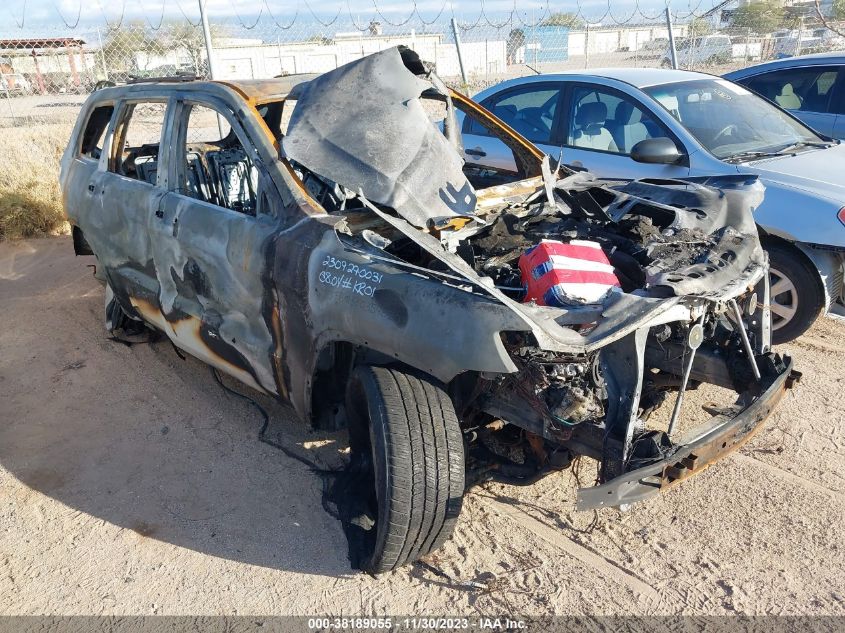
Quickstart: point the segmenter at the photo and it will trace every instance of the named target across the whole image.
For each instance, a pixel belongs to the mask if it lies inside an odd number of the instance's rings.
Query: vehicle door
[[[504,90],[486,99],[480,104],[533,143],[552,158],[557,159],[560,149],[560,140],[556,135],[563,84],[556,82],[533,82]],[[465,162],[470,167],[489,167],[499,170],[517,172],[512,151],[484,125],[471,117],[464,117],[462,128]]]
[[[689,175],[689,166],[682,143],[643,103],[633,97],[613,88],[596,84],[574,83],[569,85],[559,121],[562,129],[560,135],[563,140],[563,163],[578,168],[584,168],[601,177],[636,178],[680,178]],[[638,163],[631,158],[631,149],[641,141],[665,136],[672,140],[683,157],[677,164]]]
[[[833,136],[837,120],[837,111],[842,106],[834,98],[839,80],[840,70],[835,66],[807,66],[807,67],[783,69],[760,74],[741,80],[740,83],[795,115],[811,128],[826,136]]]
[[[99,202],[94,204],[96,214],[84,229],[86,238],[98,256],[99,264],[104,267],[110,287],[121,300],[128,301],[128,296],[148,302],[158,294],[158,281],[150,265],[152,258],[151,237],[148,231],[149,223],[166,192],[163,180],[162,166],[166,158],[160,154],[167,108],[167,98],[123,100],[118,103],[112,133],[105,149],[104,169],[99,170],[88,186],[88,190]]]
[[[78,137],[74,139],[75,146],[67,149],[71,156],[63,168],[62,179],[65,210],[71,222],[85,231],[89,227],[103,220],[99,217],[103,214],[102,197],[102,183],[108,160],[104,152],[115,109],[114,102],[102,102],[83,114],[86,118]],[[98,235],[91,237],[96,243]]]
[[[153,247],[155,269],[160,285],[160,324],[176,345],[247,384],[270,393],[277,393],[271,331],[273,298],[269,272],[273,240],[280,222],[272,210],[281,208],[277,192],[254,145],[232,109],[218,98],[177,99],[168,128],[170,162],[168,191],[150,220],[150,232],[156,236]]]

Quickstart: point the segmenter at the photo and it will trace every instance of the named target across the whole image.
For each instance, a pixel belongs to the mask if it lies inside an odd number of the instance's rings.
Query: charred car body
[[[447,87],[409,50],[395,47],[307,81],[152,83],[105,89],[88,98],[62,162],[61,183],[77,253],[96,255],[106,290],[106,324],[116,336],[140,336],[146,327],[162,331],[178,346],[255,388],[289,402],[303,419],[319,425],[348,422],[353,466],[366,482],[366,570],[383,571],[416,559],[442,544],[454,527],[466,482],[497,476],[525,483],[584,454],[600,461],[600,486],[578,490],[578,507],[621,506],[651,496],[705,467],[753,435],[791,381],[791,360],[770,352],[767,265],[750,211],[763,197],[755,178],[694,182],[608,181],[550,168],[549,159],[494,116]],[[613,281],[590,299],[564,295],[558,302],[528,300],[522,259],[538,245],[580,245],[590,246]],[[455,110],[477,119],[513,149],[518,173],[507,173],[463,164]],[[738,393],[700,427],[679,430],[685,390],[710,382]],[[158,138],[132,145],[128,130],[151,103],[161,110]],[[217,140],[192,141],[193,120],[204,107],[217,119],[200,129]],[[675,399],[671,419],[650,429],[650,415],[668,396]]]

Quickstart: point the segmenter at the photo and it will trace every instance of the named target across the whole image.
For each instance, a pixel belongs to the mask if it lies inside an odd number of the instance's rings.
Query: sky
[[[458,0],[355,0],[205,0],[209,19],[231,19],[249,25],[262,13],[262,20],[287,24],[294,18],[306,22],[319,19],[326,22],[338,15],[337,24],[374,19],[399,23],[416,9],[428,21],[438,15],[447,19],[453,12],[459,21],[473,23],[483,11],[490,21],[500,20],[517,7],[521,20],[530,22],[538,19],[549,11],[579,13],[591,20],[603,19],[603,23],[626,22],[634,15],[656,16],[666,7],[665,0],[565,0]],[[8,33],[23,24],[23,28],[40,26],[89,28],[94,25],[141,19],[156,27],[161,20],[197,20],[199,15],[198,0],[5,0],[0,11],[0,30]],[[676,14],[703,13],[719,0],[670,0],[672,9]],[[608,3],[612,1],[612,11],[607,15]],[[420,22],[416,16],[411,22]]]

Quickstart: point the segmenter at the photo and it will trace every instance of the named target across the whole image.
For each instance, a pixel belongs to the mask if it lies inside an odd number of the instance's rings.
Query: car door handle
[[[95,185],[92,183],[88,185],[88,191],[90,192],[94,192],[95,190]]]
[[[158,218],[162,218],[163,220],[164,215],[164,211],[161,209],[159,209],[155,211],[155,216]]]
[[[487,155],[485,151],[480,148],[476,148],[472,149],[465,149],[465,153],[471,156],[479,158]]]

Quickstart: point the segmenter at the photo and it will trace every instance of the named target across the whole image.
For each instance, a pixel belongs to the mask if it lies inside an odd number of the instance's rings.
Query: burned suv
[[[139,337],[150,328],[164,333],[177,346],[252,387],[290,403],[302,419],[318,425],[348,424],[351,453],[349,476],[363,482],[364,569],[375,572],[392,569],[435,550],[450,534],[460,512],[465,485],[492,477],[527,483],[583,454],[600,462],[599,485],[577,491],[577,507],[623,506],[649,497],[701,470],[752,436],[792,381],[791,360],[771,352],[767,258],[760,245],[751,212],[764,193],[753,176],[700,181],[602,181],[552,162],[519,134],[466,97],[446,87],[410,49],[391,48],[315,78],[230,82],[142,83],[97,91],[85,104],[62,161],[61,186],[77,254],[95,255],[105,288],[106,327],[117,337]],[[456,121],[459,110],[511,147],[517,172],[499,171],[466,162]],[[709,409],[710,420],[694,429],[685,424],[684,394],[702,383],[714,384],[739,394]],[[651,416],[666,401],[667,420]]]

